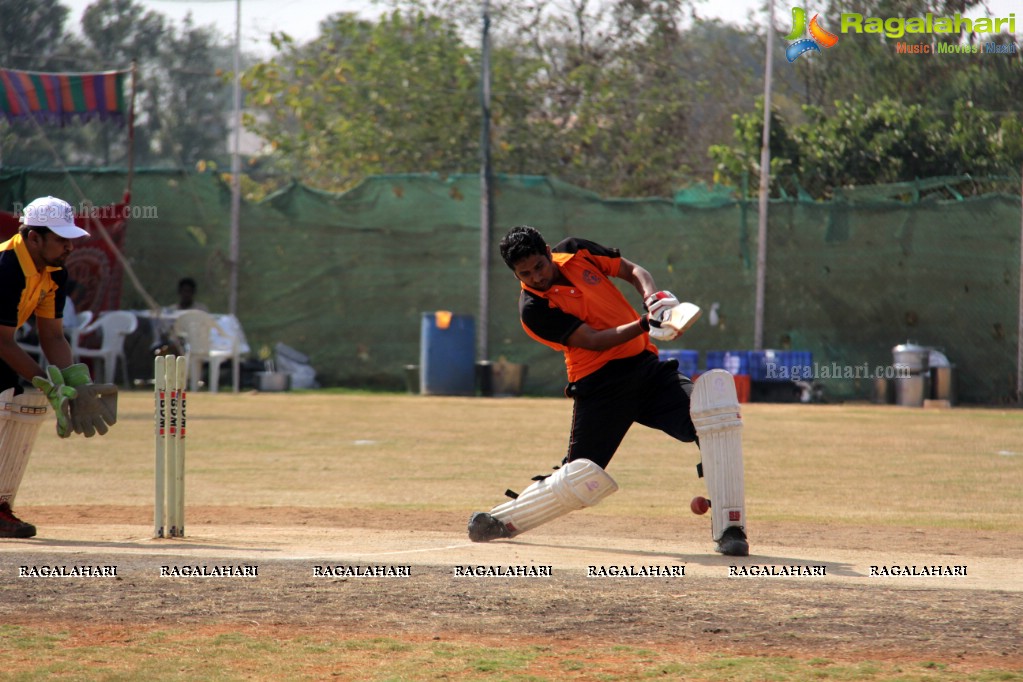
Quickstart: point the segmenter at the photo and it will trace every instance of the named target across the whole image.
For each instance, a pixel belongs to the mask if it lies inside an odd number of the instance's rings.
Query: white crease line
[[[384,552],[360,554],[347,554],[344,556],[357,557],[369,557],[399,555],[406,554],[431,552],[470,547],[474,545],[472,543],[461,544],[438,547]],[[290,560],[302,560],[323,559],[325,555],[319,554],[318,555],[297,557],[291,557]]]

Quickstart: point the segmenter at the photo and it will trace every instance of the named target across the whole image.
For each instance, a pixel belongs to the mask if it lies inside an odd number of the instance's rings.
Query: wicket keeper
[[[86,364],[72,364],[72,351],[63,333],[62,317],[68,277],[64,265],[74,248],[73,240],[90,235],[75,224],[73,207],[68,203],[55,197],[43,197],[33,201],[24,208],[19,232],[0,246],[0,538],[28,538],[36,535],[36,528],[13,515],[12,505],[24,474],[38,430],[50,406],[56,412],[58,436],[67,437],[73,432],[89,437],[98,432],[103,436],[116,421],[116,386],[92,384]],[[16,342],[16,330],[34,314],[36,319],[40,348],[49,366],[46,370]],[[22,378],[40,390],[23,388]]]
[[[499,244],[502,258],[520,282],[519,312],[522,326],[530,338],[564,353],[568,378],[565,393],[575,401],[567,454],[552,475],[534,477],[533,483],[513,499],[486,512],[473,513],[467,529],[472,542],[482,542],[514,536],[580,508],[593,506],[619,488],[605,470],[633,422],[660,430],[682,442],[697,442],[697,432],[690,414],[691,379],[679,373],[677,360],[660,361],[650,338],[665,341],[675,338],[676,331],[658,327],[662,312],[680,305],[670,292],[659,290],[649,271],[621,256],[618,250],[579,238],[569,238],[551,248],[536,229],[523,225],[512,228]],[[744,528],[732,525],[715,536],[718,551],[727,555],[748,556],[748,544]],[[613,276],[629,282],[641,294],[647,314],[638,314],[611,280]]]

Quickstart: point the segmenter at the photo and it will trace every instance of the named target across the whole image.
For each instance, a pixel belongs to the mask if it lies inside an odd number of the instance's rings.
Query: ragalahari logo
[[[793,41],[786,50],[786,56],[789,63],[793,62],[801,55],[809,51],[821,52],[821,47],[832,48],[838,41],[838,36],[823,29],[818,22],[819,15],[815,14],[807,27],[806,18],[806,11],[800,7],[793,7],[792,12],[792,30],[785,40]],[[802,37],[807,31],[809,34],[809,38]]]

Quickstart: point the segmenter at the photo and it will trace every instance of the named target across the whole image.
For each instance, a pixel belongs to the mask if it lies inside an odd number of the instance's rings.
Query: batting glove
[[[57,418],[56,430],[59,437],[66,438],[70,436],[72,432],[70,409],[70,401],[78,396],[75,388],[65,385],[64,377],[57,367],[50,365],[47,369],[47,377],[39,376],[33,377],[32,382],[33,386],[42,391],[53,408]]]
[[[65,383],[76,390],[78,396],[69,401],[71,424],[74,431],[88,438],[96,434],[105,435],[111,426],[116,423],[117,401],[118,386],[112,384],[93,384],[87,366],[83,364],[74,364],[63,370],[62,375]]]
[[[678,336],[678,332],[672,328],[666,327],[662,327],[660,319],[661,315],[668,309],[663,309],[656,314],[652,312],[648,314],[649,332],[650,337],[658,341],[670,341],[674,339]]]
[[[678,305],[679,301],[675,295],[666,290],[662,290],[648,296],[644,301],[644,307],[650,315],[651,322],[656,319],[659,319],[660,313],[665,310]]]

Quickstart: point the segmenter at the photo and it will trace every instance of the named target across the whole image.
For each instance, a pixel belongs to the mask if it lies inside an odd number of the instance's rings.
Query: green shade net
[[[875,386],[867,374],[892,364],[892,347],[908,341],[941,349],[955,366],[960,401],[1004,404],[1015,393],[1020,263],[1020,197],[1012,191],[967,198],[927,193],[936,185],[949,186],[949,178],[910,185],[862,188],[825,203],[793,197],[771,202],[768,233],[764,341],[767,348],[811,351],[816,365],[830,376],[817,379],[828,399],[869,398]],[[479,315],[480,183],[477,175],[420,175],[374,176],[345,194],[330,194],[294,184],[257,204],[243,203],[240,222],[239,317],[255,355],[281,341],[309,356],[321,384],[403,389],[406,365],[419,362],[421,313],[440,310]],[[499,176],[496,180],[488,359],[527,364],[526,393],[558,395],[565,380],[562,356],[526,337],[517,320],[518,283],[500,259],[496,244],[510,226],[526,223],[539,228],[551,244],[572,235],[620,248],[625,257],[649,269],[660,286],[704,307],[705,317],[682,339],[664,347],[700,350],[702,367],[707,350],[751,350],[753,342],[757,201],[739,201],[726,189],[694,186],[670,199],[608,200],[546,176]],[[199,281],[199,298],[215,312],[227,309],[230,190],[216,175],[142,170],[134,177],[125,253],[147,291],[164,304],[175,302],[177,279],[188,274]],[[79,204],[70,177],[96,205],[119,200],[126,180],[123,172],[86,170],[63,172],[0,170],[0,209],[49,193]],[[143,299],[125,278],[121,307],[141,309]],[[628,284],[619,282],[638,310],[642,302]],[[717,302],[717,324],[711,326],[708,311]],[[859,368],[860,378],[843,376]]]

